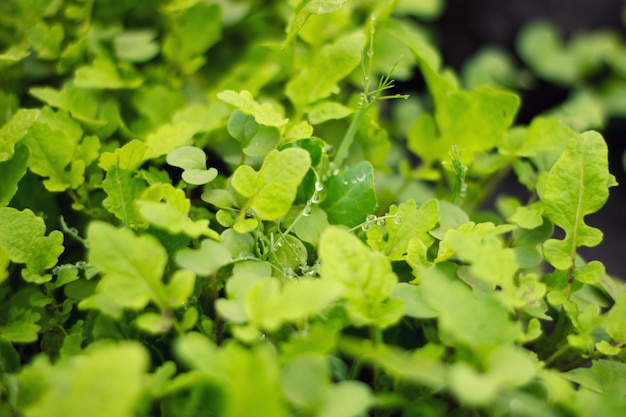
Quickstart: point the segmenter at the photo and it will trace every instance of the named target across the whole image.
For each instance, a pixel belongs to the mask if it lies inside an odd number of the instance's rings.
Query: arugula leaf
[[[314,14],[317,15],[332,13],[340,9],[348,0],[301,0],[295,9],[294,14],[289,23],[286,30],[287,35],[285,40],[284,45],[290,43],[304,26],[310,16]]]
[[[484,86],[468,92],[461,90],[449,73],[440,73],[424,60],[418,57],[418,61],[434,103],[434,115],[424,114],[418,118],[408,132],[408,148],[414,153],[422,158],[428,167],[435,161],[445,161],[452,146],[457,145],[464,163],[468,165],[476,153],[487,151],[497,146],[502,140],[507,129],[512,123],[519,106],[519,98],[514,94]]]
[[[584,217],[599,210],[608,199],[609,187],[616,185],[614,177],[608,171],[607,145],[599,133],[591,131],[580,134],[577,138],[569,141],[564,152],[548,173],[544,192],[540,196],[543,202],[544,214],[556,225],[562,228],[566,235],[563,240],[549,239],[543,244],[546,260],[559,269],[567,269],[571,267],[577,248],[581,246],[595,247],[602,240],[602,231],[589,226],[584,221]]]
[[[22,397],[26,402],[23,406],[24,415],[35,417],[76,417],[88,415],[98,417],[114,415],[122,417],[134,416],[144,390],[143,379],[148,369],[149,357],[147,351],[138,343],[124,342],[120,344],[105,344],[93,349],[87,354],[68,357],[52,365],[47,358],[40,357],[22,369],[17,378],[22,392]]]
[[[31,125],[39,118],[41,111],[33,109],[32,110],[20,109],[9,121],[0,128],[0,162],[7,161],[13,157],[14,149],[15,145],[23,139],[27,135]]]
[[[9,160],[0,162],[0,178],[3,178],[0,182],[0,208],[8,205],[18,189],[18,183],[25,174],[27,169],[29,156],[30,155],[28,147],[19,143],[14,150],[13,157]]]
[[[281,151],[273,150],[265,157],[262,167],[258,172],[247,165],[239,166],[232,177],[232,185],[238,193],[247,198],[246,206],[254,209],[256,214],[263,220],[275,220],[287,214],[296,196],[298,187],[311,165],[310,157],[308,152],[299,148],[289,148]]]
[[[240,93],[230,90],[218,92],[217,97],[223,101],[234,106],[243,113],[253,116],[256,122],[261,125],[279,127],[284,126],[289,121],[270,103],[265,103],[261,104],[257,102],[249,91],[243,89]]]
[[[63,234],[59,231],[52,231],[45,237],[46,226],[43,220],[28,209],[19,211],[11,207],[1,207],[0,212],[0,244],[5,250],[12,262],[26,264],[26,268],[22,272],[22,276],[27,282],[43,283],[51,280],[51,274],[45,274],[45,270],[53,267],[64,250],[63,241]]]
[[[322,234],[319,245],[319,254],[321,262],[321,279],[338,282],[344,286],[344,296],[347,301],[345,308],[353,323],[358,326],[369,325],[385,328],[397,322],[402,316],[404,312],[404,304],[402,300],[389,298],[394,289],[397,282],[397,277],[391,268],[389,260],[381,252],[374,252],[353,235],[336,227],[329,227]]]
[[[102,187],[107,196],[102,202],[103,207],[113,214],[125,224],[134,229],[138,229],[142,228],[146,225],[146,221],[139,212],[139,209],[135,202],[141,195],[146,188],[146,183],[141,179],[136,177],[132,171],[114,165],[108,168],[105,179],[102,183]],[[130,164],[131,160],[126,163]]]

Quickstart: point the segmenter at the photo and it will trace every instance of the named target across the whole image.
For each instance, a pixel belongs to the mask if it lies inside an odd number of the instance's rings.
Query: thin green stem
[[[358,126],[358,125],[363,114],[363,110],[358,110],[354,116],[344,136],[337,152],[334,159],[334,162],[339,169],[342,166],[345,159],[347,157],[348,151],[354,140]]]

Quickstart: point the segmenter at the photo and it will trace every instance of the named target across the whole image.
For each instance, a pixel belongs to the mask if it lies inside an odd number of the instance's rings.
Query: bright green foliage
[[[128,416],[139,417],[258,416],[356,417],[361,416],[621,416],[626,405],[623,397],[626,287],[600,260],[582,259],[578,248],[599,244],[602,232],[587,225],[587,216],[599,211],[615,182],[608,171],[606,143],[598,132],[585,131],[626,115],[624,41],[616,34],[575,36],[565,43],[546,25],[530,27],[518,42],[525,69],[517,68],[508,51],[484,50],[456,77],[436,48],[438,25],[424,25],[446,10],[442,0],[279,0],[271,2],[178,0],[146,1],[0,0],[0,337],[0,416]],[[514,120],[520,102],[513,89],[533,88],[535,76],[572,90],[566,102],[524,123]],[[426,80],[426,91],[400,91],[393,85],[396,78],[409,90],[417,70]],[[516,177],[522,188],[500,185]]]
[[[364,47],[366,39],[362,31],[348,34],[332,43],[323,47],[315,57],[286,86],[286,93],[290,99],[298,108],[325,98],[338,91],[337,83],[352,72],[357,66],[361,59],[361,52]]]
[[[152,302],[164,312],[168,311],[170,307],[177,307],[189,297],[193,289],[194,275],[181,272],[174,276],[167,285],[162,281],[167,260],[166,251],[155,239],[148,235],[138,236],[126,229],[118,229],[105,223],[93,223],[88,230],[87,237],[90,243],[89,261],[103,276],[98,285],[95,293],[80,303],[81,308],[90,308],[97,309],[109,315],[119,318],[125,308],[136,310],[142,309]]]
[[[487,151],[497,146],[502,140],[507,128],[511,125],[519,106],[519,98],[510,92],[496,90],[490,87],[480,87],[469,92],[459,89],[455,81],[448,76],[440,74],[425,61],[421,61],[420,66],[433,99],[435,108],[434,115],[424,114],[417,119],[408,133],[408,148],[426,161],[427,166],[437,160],[442,161],[447,159],[448,153],[452,145],[457,145],[465,163],[469,163],[476,153]]]
[[[258,124],[266,126],[272,126],[279,127],[284,125],[289,121],[283,117],[272,104],[268,103],[261,104],[254,100],[252,95],[249,91],[244,90],[239,93],[231,90],[226,90],[217,94],[217,97],[223,101],[234,106],[242,112],[242,113],[252,115]]]
[[[78,356],[71,357],[51,365],[46,358],[41,357],[23,370],[19,377],[20,386],[25,388],[18,399],[26,417],[51,417],[106,416],[115,415],[120,417],[133,416],[142,394],[142,380],[148,366],[148,353],[139,343],[126,343],[119,345],[105,345]]]
[[[404,309],[404,303],[398,299],[388,299],[398,279],[391,269],[391,265],[384,255],[378,252],[373,252],[355,237],[337,228],[330,227],[321,235],[319,252],[322,263],[321,275],[323,280],[333,281],[342,284],[347,302],[345,307],[346,311],[356,325],[373,325],[384,328],[393,324],[402,316]]]
[[[412,240],[419,240],[426,247],[433,243],[434,239],[427,233],[431,230],[434,229],[439,220],[439,209],[437,200],[429,200],[422,204],[418,209],[414,200],[410,200],[398,206],[391,206],[388,214],[392,218],[386,221],[387,239],[383,240],[383,232],[381,228],[373,228],[368,231],[368,244],[374,249],[383,252],[392,260],[400,260],[404,259]]]
[[[189,218],[189,214],[191,203],[185,196],[182,190],[174,188],[171,184],[157,183],[147,188],[135,202],[141,215],[152,225],[166,230],[173,234],[182,233],[189,235],[191,237],[208,236],[217,239],[217,233],[209,228],[209,220],[203,219],[194,221]]]
[[[607,200],[609,187],[615,185],[615,178],[608,172],[606,143],[597,132],[585,132],[569,142],[565,151],[549,172],[546,181],[545,190],[541,197],[543,202],[545,215],[566,232],[565,239],[559,241],[554,239],[547,240],[544,245],[544,252],[547,260],[556,267],[560,269],[566,269],[572,266],[577,247],[584,246],[596,246],[602,240],[602,234],[599,230],[585,224],[584,217],[599,210]]]
[[[42,283],[51,279],[50,275],[46,273],[47,269],[52,268],[63,251],[63,235],[58,231],[53,231],[45,235],[46,228],[43,220],[28,209],[20,211],[10,207],[2,207],[0,211],[0,244],[12,262],[16,263],[25,264],[26,268],[22,270],[22,277],[27,281]]]
[[[326,212],[328,216],[328,221],[332,224],[340,224],[353,227],[363,222],[368,214],[372,213],[376,205],[376,194],[374,188],[374,179],[373,168],[369,162],[365,161],[348,169],[339,175],[331,177],[326,184],[326,188],[327,192],[326,197],[321,206]]]
[[[246,165],[240,166],[233,175],[232,184],[236,191],[248,199],[245,206],[252,208],[262,220],[275,220],[287,214],[295,198],[298,186],[311,165],[309,153],[299,148],[290,148],[282,151],[272,151],[265,157],[262,167],[258,172]]]

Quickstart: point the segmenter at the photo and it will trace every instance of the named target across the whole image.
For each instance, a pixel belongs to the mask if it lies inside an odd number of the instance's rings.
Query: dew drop
[[[311,213],[311,206],[307,205],[308,206],[305,206],[302,212],[303,216],[309,216]]]
[[[364,223],[361,225],[361,229],[366,232],[371,229],[371,224],[369,223]]]
[[[366,177],[366,173],[364,172],[362,172],[358,174],[357,173],[356,180],[360,182],[364,181]]]
[[[292,278],[296,275],[295,274],[294,270],[290,267],[285,267],[283,270],[284,275],[288,277],[288,278]]]
[[[370,58],[374,55],[374,51],[371,49],[370,48],[367,52],[368,57],[370,57]],[[374,28],[370,29],[370,33],[374,34],[374,29],[372,29]]]
[[[305,275],[309,277],[315,277],[317,275],[316,271],[312,270],[308,271]]]
[[[355,178],[353,178],[349,181],[353,184],[356,184],[357,183],[357,179]]]
[[[384,227],[386,223],[386,222],[384,218],[379,218],[378,220],[377,218],[376,225],[379,227]]]
[[[318,193],[314,193],[310,200],[312,204],[318,204],[320,201],[320,195]]]
[[[366,217],[366,221],[369,223],[374,222],[377,220],[377,216],[373,214],[371,214]]]
[[[371,16],[371,20],[373,21],[377,20],[375,19],[377,18],[375,13],[374,12]]]
[[[367,103],[368,101],[367,95],[364,93],[360,93],[359,96],[359,100],[364,102]]]
[[[345,179],[342,181],[343,185],[348,185],[348,181]]]
[[[277,247],[281,247],[283,246],[283,242],[282,238],[280,239],[275,242],[275,244]]]
[[[327,155],[331,155],[334,154],[335,150],[334,146],[330,145],[328,145],[324,147],[323,150]]]
[[[396,224],[400,224],[402,221],[402,217],[400,215],[396,215],[394,219],[394,223]]]
[[[315,190],[319,192],[320,190],[321,192],[324,188],[324,184],[320,181],[316,181],[315,186]]]

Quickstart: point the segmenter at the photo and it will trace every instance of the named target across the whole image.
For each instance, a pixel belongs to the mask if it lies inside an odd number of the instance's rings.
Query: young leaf
[[[247,198],[246,206],[253,208],[258,216],[263,220],[275,220],[287,214],[295,198],[298,187],[311,165],[309,153],[302,149],[296,148],[291,148],[281,151],[272,150],[265,158],[262,167],[258,172],[246,165],[239,166],[232,177],[232,185],[238,193]]]
[[[286,30],[287,34],[284,44],[285,45],[291,42],[302,28],[310,16],[314,14],[318,15],[331,13],[341,8],[345,4],[347,0],[301,0],[294,12],[294,16],[292,17]]]
[[[152,159],[166,154],[175,149],[192,143],[192,137],[199,131],[200,126],[182,122],[177,124],[163,124],[154,132],[147,135],[145,142],[148,147],[145,156],[146,159]]]
[[[12,262],[26,264],[26,268],[22,272],[22,277],[27,281],[41,283],[51,281],[51,276],[44,273],[46,269],[52,268],[57,262],[58,258],[64,250],[62,233],[56,230],[45,236],[46,227],[43,220],[28,209],[19,211],[11,207],[1,207],[0,212],[0,244],[8,255]]]
[[[15,145],[26,136],[33,122],[37,120],[40,114],[40,110],[32,110],[20,109],[9,121],[0,128],[0,162],[6,161],[12,158]]]
[[[129,30],[121,33],[114,38],[113,43],[116,56],[123,61],[136,62],[142,63],[149,61],[159,53],[159,46],[154,40],[156,37],[156,32],[149,30]]]
[[[372,165],[366,161],[362,161],[339,175],[330,178],[326,183],[327,195],[325,199],[320,205],[327,213],[329,223],[338,225],[341,224],[349,227],[353,227],[365,221],[366,217],[373,212],[376,206],[376,195],[374,187],[374,175]]]
[[[38,338],[38,334],[41,328],[37,323],[41,318],[41,314],[28,310],[12,306],[8,313],[8,321],[5,325],[0,325],[0,338],[11,342],[22,343],[30,343],[35,342]]]
[[[145,226],[146,221],[139,212],[138,206],[135,203],[146,188],[146,182],[134,176],[132,171],[113,165],[108,170],[105,178],[102,183],[102,187],[107,196],[102,202],[103,207],[113,214],[125,224],[134,229],[139,229]],[[126,163],[130,164],[131,160]]]
[[[408,148],[423,159],[428,166],[435,161],[445,161],[452,146],[456,144],[461,152],[463,163],[469,164],[476,153],[487,151],[497,146],[502,140],[506,131],[513,121],[519,105],[519,98],[514,94],[484,86],[468,92],[462,90],[448,77],[439,73],[425,61],[420,58],[420,66],[436,108],[434,115],[425,114],[419,117],[408,132]]]
[[[21,398],[29,400],[23,407],[24,415],[35,417],[79,417],[87,415],[98,417],[112,416],[131,417],[135,415],[144,390],[143,379],[148,368],[149,356],[146,350],[138,343],[125,342],[120,344],[105,344],[93,349],[87,354],[67,357],[52,365],[44,357],[40,357],[19,372],[17,379],[20,387]]]
[[[373,228],[368,231],[368,243],[373,249],[378,250],[386,254],[392,261],[397,260],[402,260],[406,256],[410,241],[414,239],[420,239],[427,247],[435,240],[427,233],[431,230],[434,229],[440,219],[438,200],[432,199],[425,202],[418,209],[415,201],[410,200],[398,206],[392,205],[389,210],[388,215],[396,217],[386,220],[387,239],[383,240],[381,228]]]
[[[362,52],[366,42],[366,38],[362,31],[358,31],[346,35],[338,39],[334,43],[324,46],[314,58],[293,78],[288,83],[286,87],[286,94],[298,109],[309,104],[325,98],[339,91],[338,82],[350,74],[357,66],[361,60]]]
[[[608,172],[607,145],[599,133],[591,131],[582,134],[568,143],[567,148],[548,173],[544,192],[541,196],[546,216],[565,231],[566,236],[563,240],[549,239],[544,244],[544,254],[547,260],[558,269],[566,269],[571,266],[578,247],[583,246],[593,247],[600,243],[603,235],[599,230],[589,226],[584,221],[584,217],[599,210],[607,200],[610,187],[616,184],[614,177]]]
[[[116,166],[123,170],[134,171],[140,167],[143,162],[147,159],[145,155],[148,151],[148,147],[144,142],[134,139],[121,147],[116,148],[114,152],[105,152],[100,156],[99,165],[103,170],[108,171],[111,167]]]
[[[75,189],[84,182],[85,161],[74,159],[75,152],[82,135],[82,128],[64,111],[54,112],[48,108],[44,108],[36,122],[32,124],[27,135],[24,139],[24,143],[29,147],[31,155],[29,159],[29,167],[31,171],[45,178],[44,184],[49,191],[63,191],[69,188]],[[51,137],[56,139],[54,141],[50,140]]]
[[[397,278],[391,267],[389,260],[381,253],[372,251],[354,235],[335,227],[329,227],[322,234],[319,245],[319,254],[321,262],[321,279],[335,281],[343,285],[344,289],[344,296],[347,300],[345,308],[353,323],[358,326],[373,325],[383,328],[390,326],[399,320],[404,312],[404,303],[399,299],[389,299],[397,282]]]
[[[96,308],[111,316],[119,318],[124,308],[129,308],[135,310],[142,310],[150,301],[154,302],[159,306],[163,306],[167,297],[162,279],[167,259],[166,250],[150,235],[137,236],[128,229],[119,229],[102,222],[92,222],[87,229],[87,237],[90,247],[88,258],[89,263],[103,274],[95,294],[84,300],[78,305],[82,308]]]
[[[142,84],[143,80],[140,74],[131,67],[127,68],[125,72],[120,72],[115,62],[108,58],[102,57],[96,57],[92,63],[78,68],[75,73],[75,83],[76,87],[84,88],[103,89],[118,89],[137,88]]]
[[[268,103],[259,104],[248,90],[243,90],[238,93],[231,90],[225,90],[217,94],[218,98],[223,101],[234,106],[243,113],[248,115],[252,115],[257,123],[264,126],[269,126],[280,127],[285,125],[288,121],[272,104]]]
[[[217,272],[223,266],[231,262],[232,256],[230,252],[224,244],[208,239],[202,240],[200,248],[196,249],[184,248],[177,252],[175,256],[176,262],[183,267],[194,272],[198,275],[205,276],[209,276]]]

